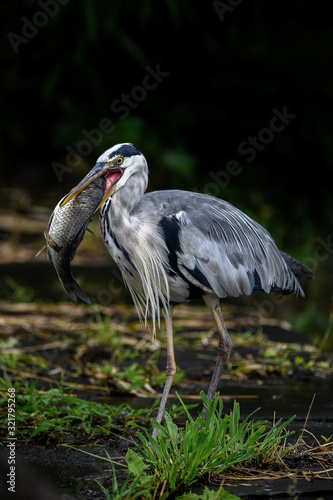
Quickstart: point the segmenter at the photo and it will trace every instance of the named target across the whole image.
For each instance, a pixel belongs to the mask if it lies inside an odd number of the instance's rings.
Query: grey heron
[[[302,280],[312,278],[312,272],[296,260],[279,250],[270,234],[256,222],[229,203],[215,197],[198,193],[178,190],[166,190],[146,193],[149,175],[147,162],[143,154],[130,143],[116,144],[102,154],[93,168],[65,199],[63,205],[102,175],[105,180],[105,191],[99,207],[100,227],[104,242],[110,254],[119,268],[140,316],[152,318],[154,333],[162,314],[165,318],[167,346],[166,380],[156,421],[161,422],[176,369],[173,341],[172,320],[172,310],[174,305],[201,298],[211,310],[220,336],[215,367],[207,395],[211,400],[215,394],[221,374],[229,358],[232,343],[224,323],[220,307],[220,300],[228,296],[236,297],[260,292],[304,295],[301,285]]]

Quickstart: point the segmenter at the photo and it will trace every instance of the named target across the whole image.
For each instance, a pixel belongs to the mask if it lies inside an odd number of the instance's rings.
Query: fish
[[[91,183],[77,195],[63,205],[64,201],[70,196],[71,192],[62,198],[56,206],[49,220],[47,231],[44,232],[46,243],[37,255],[38,256],[44,248],[47,248],[48,259],[55,269],[59,279],[67,293],[74,302],[79,298],[85,302],[91,304],[90,300],[80,287],[72,275],[70,265],[82,240],[92,216],[99,207],[105,191],[105,181],[103,177],[99,177]]]

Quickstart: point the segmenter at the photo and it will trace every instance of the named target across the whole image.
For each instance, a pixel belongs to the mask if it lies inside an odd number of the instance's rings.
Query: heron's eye
[[[122,164],[124,160],[123,157],[118,157],[120,158],[117,158],[116,162],[118,165]]]

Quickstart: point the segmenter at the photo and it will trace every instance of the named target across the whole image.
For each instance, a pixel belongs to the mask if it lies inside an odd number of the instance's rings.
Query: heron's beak
[[[115,189],[115,184],[123,174],[123,170],[116,165],[114,165],[115,161],[111,161],[109,162],[97,163],[92,169],[77,186],[72,189],[68,195],[61,204],[61,208],[86,188],[99,177],[105,176],[105,189],[103,197],[100,203],[95,212],[101,207],[106,200],[114,193]]]

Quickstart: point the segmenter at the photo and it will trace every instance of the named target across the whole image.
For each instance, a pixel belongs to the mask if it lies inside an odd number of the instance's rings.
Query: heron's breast
[[[107,249],[109,253],[117,265],[130,276],[134,277],[136,273],[137,275],[135,267],[131,261],[128,253],[125,249],[119,248],[112,238],[107,241],[104,241]]]
[[[102,236],[106,247],[109,253],[119,268],[133,278],[136,273],[136,268],[133,262],[130,254],[124,246],[120,244],[113,230],[109,220],[108,215],[100,219],[100,224]]]

